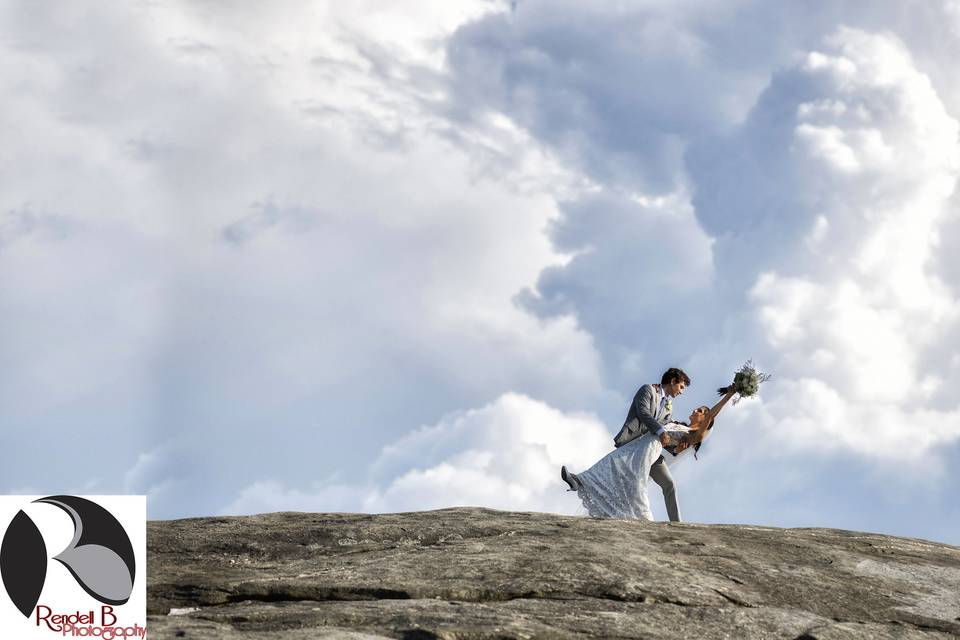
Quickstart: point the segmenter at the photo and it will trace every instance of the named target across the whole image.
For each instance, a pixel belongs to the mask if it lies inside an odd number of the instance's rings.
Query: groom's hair
[[[678,368],[671,368],[664,372],[661,379],[661,385],[667,385],[672,383],[676,380],[683,381],[688,387],[691,383],[690,378],[685,372]]]

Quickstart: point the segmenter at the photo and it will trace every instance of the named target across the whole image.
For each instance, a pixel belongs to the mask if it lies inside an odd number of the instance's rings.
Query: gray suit
[[[664,392],[648,383],[642,386],[637,392],[630,406],[624,425],[614,439],[615,447],[619,447],[647,433],[656,434],[660,427],[672,420],[672,416],[663,405]],[[666,507],[670,521],[677,522],[681,520],[675,483],[662,456],[650,468],[650,477],[662,488]]]
[[[672,415],[660,406],[665,394],[650,384],[645,384],[638,390],[630,406],[624,425],[614,439],[615,447],[619,447],[647,433],[656,433],[661,426],[671,421]]]

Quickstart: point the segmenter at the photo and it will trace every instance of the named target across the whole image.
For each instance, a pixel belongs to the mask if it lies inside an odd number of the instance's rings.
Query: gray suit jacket
[[[655,433],[663,425],[671,421],[673,415],[660,407],[664,394],[661,388],[646,383],[638,390],[630,406],[624,425],[614,439],[615,447],[619,447],[648,432]]]

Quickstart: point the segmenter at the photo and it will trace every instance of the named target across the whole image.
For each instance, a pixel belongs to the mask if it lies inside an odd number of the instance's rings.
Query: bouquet
[[[771,379],[771,375],[757,370],[753,364],[752,360],[748,360],[735,374],[733,385],[734,391],[740,396],[733,401],[735,405],[740,399],[754,396],[758,393],[760,384]],[[728,387],[717,390],[722,395],[728,392],[731,387]]]

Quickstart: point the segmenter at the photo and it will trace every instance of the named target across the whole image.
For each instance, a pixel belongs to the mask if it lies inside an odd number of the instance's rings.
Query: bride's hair
[[[709,406],[703,405],[704,406],[698,407],[698,411],[701,411],[702,413],[709,414],[710,410]],[[715,415],[710,421],[706,429],[709,430],[713,427],[716,417]]]
[[[695,410],[696,412],[704,414],[709,414],[710,409],[707,405],[702,405]],[[698,459],[697,455],[703,442],[701,441],[693,445],[695,459]],[[713,428],[716,417],[715,415],[710,421],[705,431],[708,431]]]

